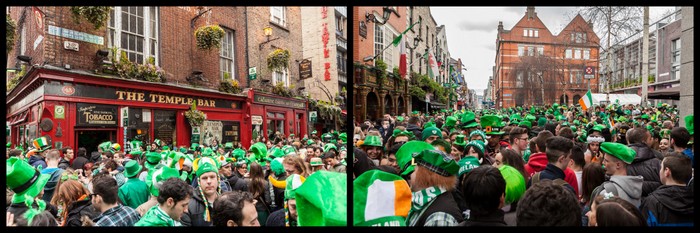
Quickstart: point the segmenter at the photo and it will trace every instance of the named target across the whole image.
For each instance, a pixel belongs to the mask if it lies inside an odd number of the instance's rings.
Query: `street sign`
[[[256,67],[253,67],[249,68],[249,80],[255,80],[257,75]]]
[[[317,111],[311,111],[310,113],[309,111],[309,116],[312,117],[317,117]]]
[[[595,76],[595,68],[591,66],[586,66],[585,70],[584,71],[584,78],[587,79],[593,79]]]

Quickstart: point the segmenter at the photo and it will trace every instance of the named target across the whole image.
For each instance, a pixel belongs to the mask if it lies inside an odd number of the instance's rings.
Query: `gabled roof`
[[[595,41],[599,41],[600,38],[597,35],[585,20],[580,14],[577,14],[562,30],[557,37],[563,36],[567,36],[566,35],[562,35],[562,32],[569,31],[577,31],[594,32],[592,33],[595,37]],[[564,38],[562,39],[566,39],[568,38]]]

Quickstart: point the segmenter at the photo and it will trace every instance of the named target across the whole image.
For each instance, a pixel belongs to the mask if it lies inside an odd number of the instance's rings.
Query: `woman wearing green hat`
[[[415,172],[411,174],[411,189],[413,193],[412,205],[407,217],[407,226],[456,226],[463,218],[460,210],[452,192],[456,186],[456,176],[459,169],[459,164],[442,151],[434,150],[425,150],[412,156],[416,164],[415,168]]]

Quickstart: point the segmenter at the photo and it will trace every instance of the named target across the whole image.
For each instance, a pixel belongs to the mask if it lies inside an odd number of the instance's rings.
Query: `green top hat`
[[[689,115],[684,118],[685,123],[685,127],[689,132],[690,135],[693,136],[694,130],[694,115]]]
[[[272,162],[271,160],[270,167],[271,171],[278,177],[282,175],[286,172],[283,166],[283,158],[275,158]]]
[[[170,147],[166,145],[162,147],[162,151],[170,151]]]
[[[252,153],[256,160],[260,161],[261,160],[267,155],[267,148],[265,144],[261,142],[258,142],[254,144],[249,148],[249,151]]]
[[[315,143],[314,142],[312,139],[308,139],[310,140],[307,140],[307,145],[311,145]]]
[[[323,149],[324,153],[330,151],[328,150],[335,149],[337,152],[338,150],[335,144],[331,143],[327,143],[327,144],[323,146],[325,147]]]
[[[245,150],[238,148],[233,150],[232,154],[234,158],[239,159],[245,157],[246,152],[245,151]]]
[[[573,120],[573,125],[578,126],[580,125],[580,121],[578,120]]]
[[[516,120],[522,120],[522,117],[518,114],[512,114],[509,118],[511,121]]]
[[[21,160],[17,157],[12,157],[6,160],[6,187],[13,191],[12,202],[13,204],[18,203],[24,203],[27,198],[33,198],[37,197],[51,177],[49,174],[41,174],[40,171],[33,167],[25,161]]]
[[[11,142],[7,142],[6,147],[7,148],[11,148],[12,147],[12,143]]]
[[[34,147],[35,148],[41,152],[43,152],[43,151],[51,148],[51,144],[48,139],[47,137],[40,137],[33,140],[32,144]]]
[[[269,153],[268,151],[268,156],[270,156],[270,155],[275,158],[279,158],[284,157],[286,153],[282,149],[275,147],[273,147]]]
[[[373,135],[368,135],[365,139],[362,146],[366,146],[383,147],[382,142],[379,136]]]
[[[294,134],[290,134],[289,137],[292,138],[296,135]]]
[[[592,127],[591,131],[597,131],[602,132],[604,130],[605,126],[601,124],[596,124],[596,125]]]
[[[149,191],[153,196],[158,197],[159,195],[159,189],[161,184],[168,179],[172,178],[176,178],[183,179],[180,175],[178,170],[165,166],[163,166],[155,170],[149,171],[147,176],[146,183],[149,189]]]
[[[526,190],[526,182],[523,176],[518,170],[511,166],[507,165],[502,165],[504,166],[499,167],[499,171],[506,182],[505,197],[505,204],[509,204],[514,202],[520,199],[524,194]]]
[[[466,144],[465,138],[467,138],[462,134],[458,134],[460,135],[457,135],[454,142],[453,143],[453,144],[458,145],[464,147]]]
[[[155,139],[153,143],[156,144],[157,147],[160,147],[162,143],[163,142],[159,139]]]
[[[342,140],[343,143],[347,143],[347,133],[343,132],[344,133],[339,134],[338,138],[341,140]]]
[[[438,138],[442,138],[442,135],[441,130],[435,127],[426,127],[422,132],[422,139],[423,141],[427,139],[428,137],[433,136],[437,136]]]
[[[623,144],[611,142],[604,142],[600,144],[600,149],[607,154],[614,156],[621,160],[627,164],[631,164],[636,156],[636,152],[632,149]]]
[[[324,165],[322,159],[318,157],[314,157],[312,158],[311,158],[309,163],[311,167],[312,166],[322,166]]]
[[[233,143],[231,142],[226,142],[224,148],[227,149],[233,149]]]
[[[399,116],[395,119],[399,122],[403,122],[404,121],[404,117],[400,116]]]
[[[151,170],[155,169],[162,159],[162,157],[160,153],[156,152],[150,152],[146,153],[146,162],[145,160],[144,165],[147,169]]]
[[[497,116],[493,115],[484,115],[486,116],[482,116],[480,120],[482,128],[483,128],[487,136],[488,135],[501,135],[505,133],[501,131],[501,122]]]
[[[403,176],[408,175],[414,171],[413,155],[415,153],[419,153],[424,150],[431,150],[435,149],[435,147],[423,141],[409,141],[400,147],[395,156],[399,167],[401,170],[401,175]]]
[[[294,147],[292,146],[287,146],[287,147],[283,149],[284,155],[289,155],[295,153],[296,153],[296,151]],[[275,157],[277,157],[276,155]]]
[[[203,149],[202,152],[202,156],[212,156],[212,155],[214,152],[211,148],[207,147]]]
[[[130,178],[135,176],[139,174],[139,173],[142,169],[142,166],[135,160],[131,160],[125,164],[124,168],[124,172],[125,177]]]
[[[530,114],[526,115],[525,120],[530,121],[535,121],[536,119],[537,118],[533,115]]]
[[[448,116],[447,118],[446,116],[445,124],[444,122],[443,127],[448,128],[453,128],[455,126],[457,119],[456,117],[452,116]]]
[[[313,135],[317,135],[317,130],[314,130],[310,133]]]
[[[452,176],[457,174],[459,170],[459,165],[453,159],[443,152],[439,150],[434,149],[432,150],[425,150],[417,154],[414,154],[413,157],[415,160],[416,164],[420,165],[433,172],[442,176],[447,177]]]
[[[104,142],[98,145],[98,148],[102,150],[104,152],[110,151],[111,143],[110,141],[105,141],[107,142]]]
[[[461,159],[461,160],[457,162],[460,167],[458,174],[460,177],[464,174],[469,172],[475,168],[480,166],[480,164],[479,159],[473,156],[466,156]]]
[[[460,119],[461,125],[460,125],[462,129],[477,127],[479,125],[476,122],[474,113],[470,111],[468,111],[462,115],[462,118]]]
[[[199,146],[199,144],[197,143],[192,143],[190,149],[194,151],[196,151],[196,150]]]
[[[326,142],[331,142],[333,139],[333,135],[329,133],[324,133],[322,136],[323,141]]]
[[[641,119],[644,119],[649,120],[649,115],[647,114],[643,114],[641,117]]]

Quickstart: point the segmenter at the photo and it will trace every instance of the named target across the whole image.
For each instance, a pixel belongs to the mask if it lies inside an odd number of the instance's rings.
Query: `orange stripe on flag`
[[[584,102],[583,98],[580,98],[579,101],[579,103],[584,111],[587,111],[587,107]]]
[[[409,211],[411,206],[412,194],[408,185],[405,180],[398,180],[394,181],[395,193],[394,207],[395,211],[395,215],[398,216],[407,217]]]

